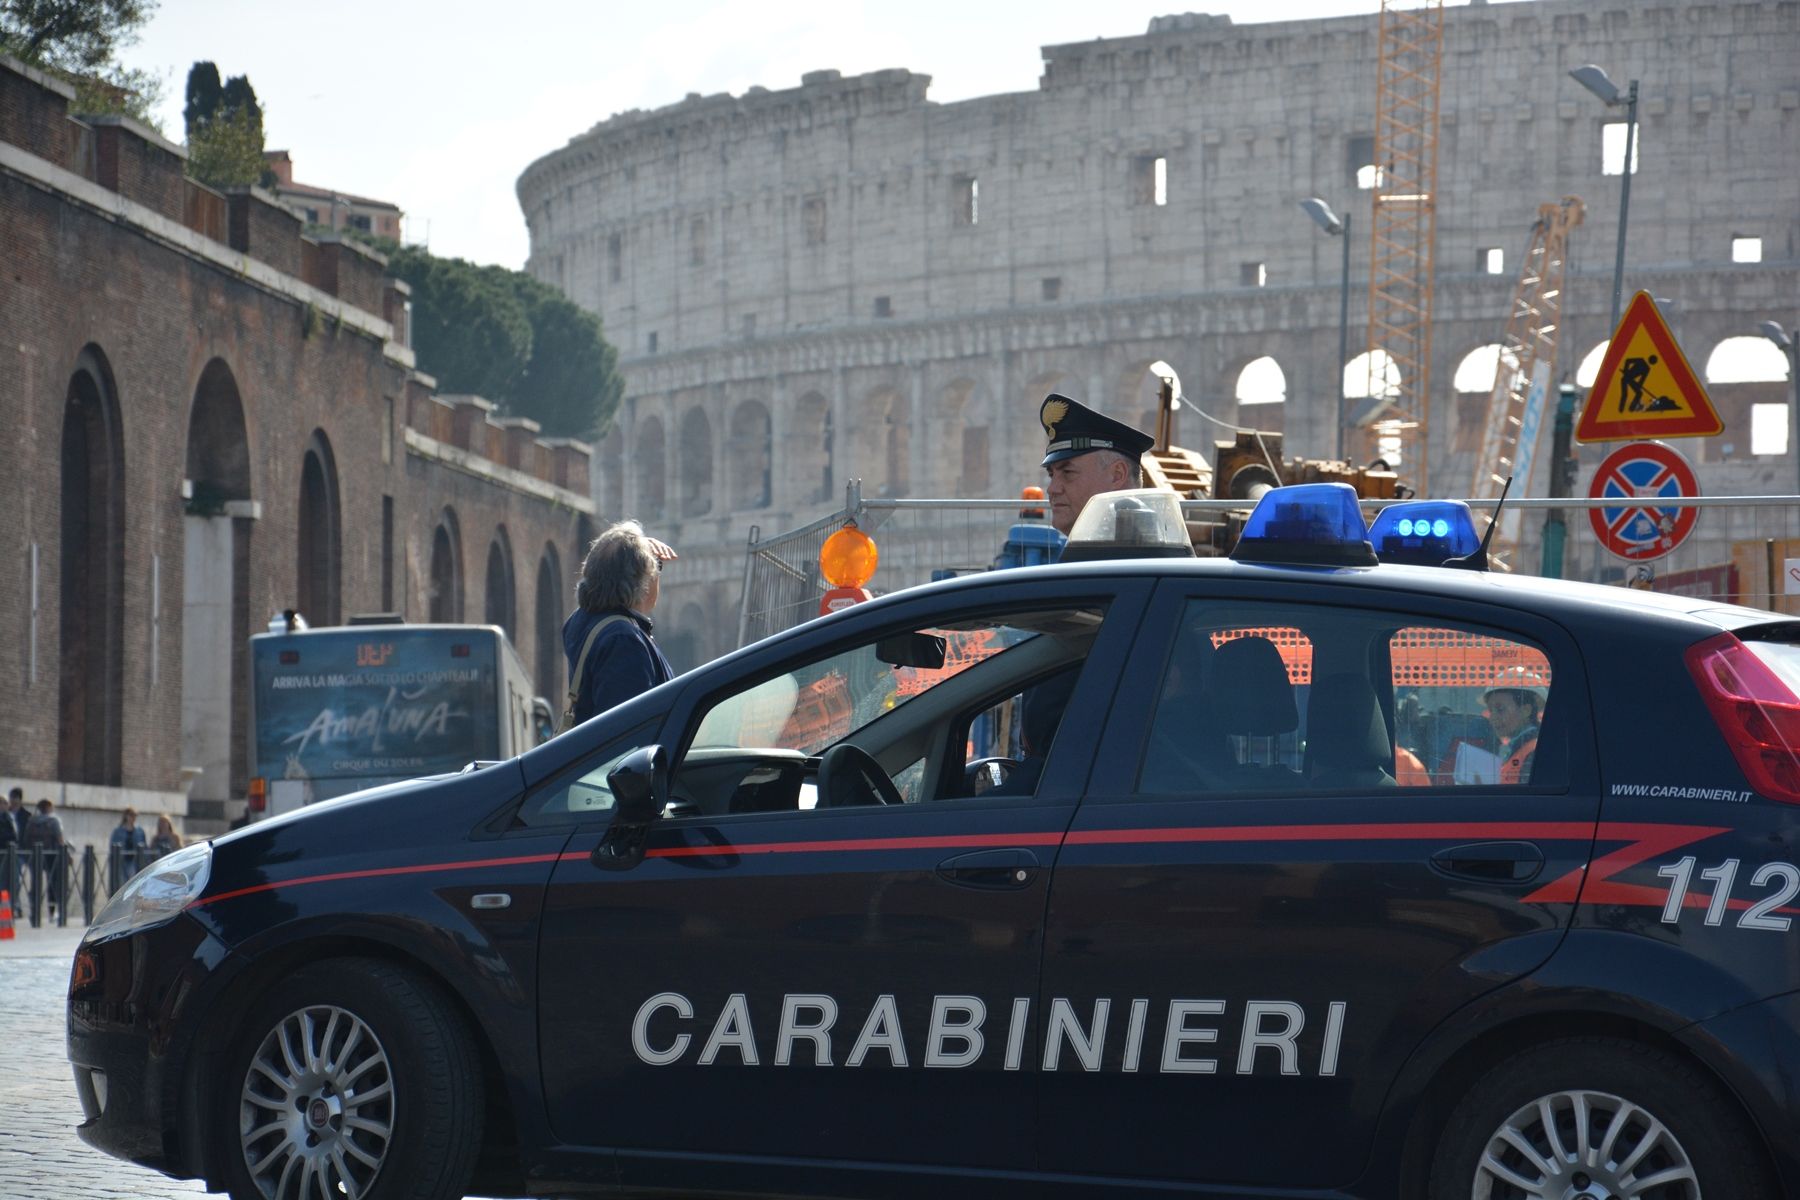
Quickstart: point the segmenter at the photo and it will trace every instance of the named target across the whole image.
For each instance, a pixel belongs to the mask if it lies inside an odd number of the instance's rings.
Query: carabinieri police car
[[[1010,1196],[1167,1194],[1497,1200],[1760,1200],[1800,1191],[1800,622],[1711,601],[1376,559],[1479,561],[1466,509],[1396,506],[1367,531],[1347,490],[1323,484],[1266,495],[1231,561],[1188,558],[1178,510],[1151,493],[1109,493],[1088,507],[1065,563],[967,577],[896,593],[772,638],[677,679],[513,760],[334,800],[163,858],[119,893],[85,937],[70,980],[68,1045],[90,1145],[245,1200],[532,1195]]]

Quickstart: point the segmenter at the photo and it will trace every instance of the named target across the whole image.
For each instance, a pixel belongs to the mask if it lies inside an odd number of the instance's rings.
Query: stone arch
[[[118,787],[122,781],[124,594],[124,443],[120,408],[111,369],[101,349],[90,345],[80,353],[66,389],[61,444],[60,613],[58,778],[67,781]]]
[[[701,665],[710,658],[705,633],[711,624],[699,602],[689,601],[680,607],[666,635],[659,639],[674,671],[678,674],[691,670]]]
[[[553,708],[560,710],[560,699],[565,691],[560,678],[563,659],[561,640],[561,622],[565,604],[560,557],[554,544],[546,543],[541,551],[537,572],[535,603],[535,684],[539,695],[551,698]]]
[[[183,521],[182,710],[182,763],[201,769],[190,790],[191,816],[224,818],[226,801],[246,794],[248,783],[248,697],[243,682],[247,676],[251,548],[255,522],[248,505],[234,506],[252,499],[251,459],[244,405],[232,370],[223,359],[214,358],[201,370],[190,407],[185,454],[186,501]]]
[[[485,624],[500,626],[516,646],[517,638],[515,573],[510,538],[505,525],[497,525],[489,544],[484,575],[483,607]]]
[[[1287,398],[1287,382],[1285,373],[1276,359],[1270,355],[1263,355],[1250,361],[1238,373],[1234,387],[1234,398],[1239,406],[1254,406],[1284,404]]]
[[[980,497],[991,493],[991,432],[988,419],[990,407],[980,385],[967,377],[961,377],[940,389],[935,398],[928,426],[936,445],[929,455],[928,486],[934,495]]]
[[[637,509],[644,519],[661,519],[665,514],[667,502],[666,449],[664,426],[659,416],[648,416],[638,423],[636,432],[637,448],[635,467],[637,482]],[[591,538],[581,548],[584,555]]]
[[[1717,344],[1707,358],[1704,373],[1707,384],[1748,384],[1786,381],[1789,375],[1788,355],[1772,341],[1762,336],[1732,336],[1724,339]]]
[[[1516,371],[1517,357],[1500,343],[1489,343],[1474,348],[1460,358],[1453,374],[1452,390],[1460,394],[1491,396],[1496,383],[1499,369],[1503,361]]]
[[[463,621],[464,597],[460,525],[454,507],[445,506],[433,534],[429,570],[428,612],[431,623],[457,623]]]
[[[862,477],[865,495],[893,497],[907,494],[910,488],[911,430],[911,404],[906,394],[896,386],[884,384],[872,390],[863,401],[853,427],[853,471]]]
[[[698,404],[686,409],[681,418],[678,452],[679,470],[679,515],[684,518],[703,516],[713,509],[713,438],[710,419],[705,408]]]
[[[772,426],[768,407],[759,401],[749,400],[739,403],[731,412],[727,449],[728,488],[730,508],[736,511],[768,508],[772,499]]]
[[[1580,359],[1575,375],[1575,381],[1578,387],[1591,388],[1597,377],[1600,366],[1610,342],[1606,340],[1595,345]]]
[[[298,514],[295,604],[312,625],[335,625],[341,623],[341,517],[338,474],[329,441],[323,430],[314,429],[303,456]]]
[[[1116,399],[1108,406],[1103,405],[1101,411],[1154,436],[1157,428],[1162,379],[1149,370],[1156,360],[1145,359],[1135,363],[1123,373]],[[1178,379],[1177,390],[1179,395],[1180,387]]]
[[[816,503],[830,502],[834,494],[836,482],[834,478],[835,433],[832,409],[828,399],[816,390],[803,393],[795,403],[788,439],[788,474],[797,500]]]
[[[1343,394],[1350,407],[1349,428],[1358,434],[1358,441],[1366,443],[1370,435],[1374,443],[1371,461],[1383,461],[1393,470],[1401,467],[1402,440],[1398,434],[1373,432],[1368,427],[1390,409],[1390,403],[1401,395],[1402,375],[1399,365],[1383,347],[1375,347],[1357,355],[1344,365],[1342,373]]]

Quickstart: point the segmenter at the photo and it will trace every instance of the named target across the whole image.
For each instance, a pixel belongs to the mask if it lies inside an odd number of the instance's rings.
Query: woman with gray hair
[[[563,634],[571,681],[563,728],[586,720],[673,678],[671,666],[653,639],[652,613],[658,600],[662,565],[678,556],[667,544],[646,535],[636,520],[618,522],[603,531],[588,549],[576,590],[577,607],[564,623]]]

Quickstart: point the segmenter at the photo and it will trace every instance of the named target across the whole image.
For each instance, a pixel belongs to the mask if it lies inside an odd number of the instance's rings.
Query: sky
[[[525,166],[614,113],[675,103],[691,92],[741,94],[749,86],[794,87],[806,71],[833,67],[847,75],[897,66],[933,76],[929,97],[938,102],[1035,89],[1042,68],[1039,46],[1145,33],[1150,17],[1184,10],[1181,0],[1031,0],[885,0],[664,0],[660,3],[428,0],[320,0],[299,4],[254,0],[165,0],[121,58],[128,66],[152,71],[165,81],[158,118],[165,137],[185,139],[181,112],[188,68],[210,58],[223,76],[248,75],[265,113],[266,146],[291,152],[296,181],[394,202],[406,213],[405,240],[426,243],[439,255],[520,268],[529,247],[513,186]],[[1225,12],[1240,24],[1371,12],[1380,0],[1199,0],[1206,11]]]

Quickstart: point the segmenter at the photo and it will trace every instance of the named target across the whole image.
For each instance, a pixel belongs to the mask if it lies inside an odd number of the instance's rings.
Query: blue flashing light
[[[1334,566],[1371,566],[1378,563],[1352,487],[1341,483],[1314,483],[1273,488],[1266,492],[1249,518],[1231,557],[1238,561]]]
[[[1461,558],[1474,554],[1481,545],[1469,507],[1461,501],[1439,500],[1419,500],[1390,505],[1378,514],[1369,531],[1369,537],[1381,562],[1438,566],[1450,559]]]

